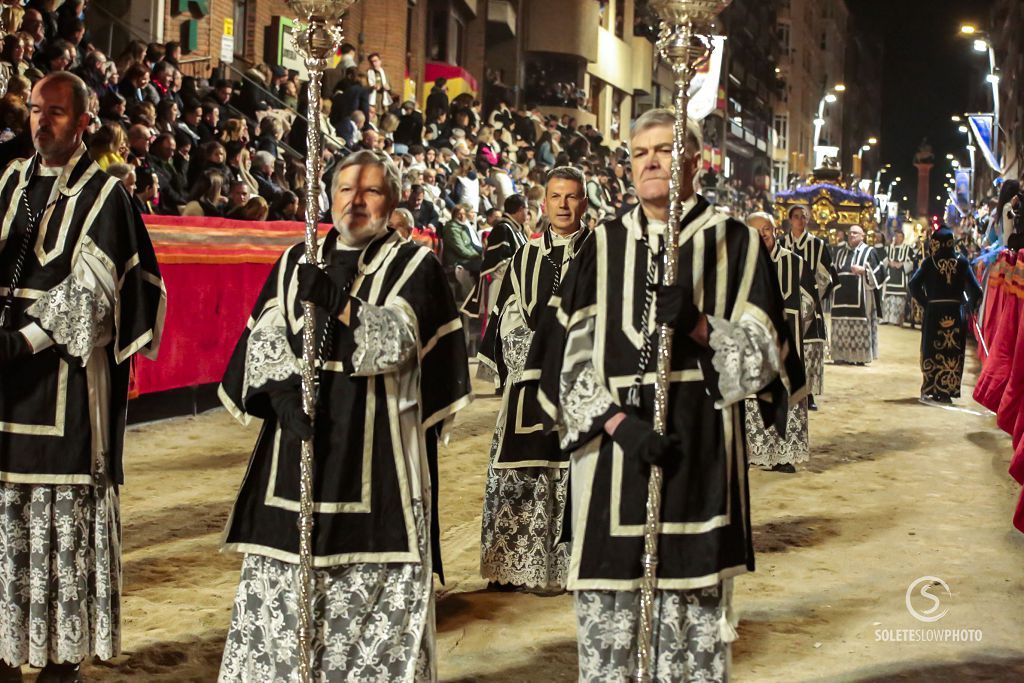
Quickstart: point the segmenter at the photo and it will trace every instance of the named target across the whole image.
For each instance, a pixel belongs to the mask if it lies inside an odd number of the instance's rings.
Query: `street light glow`
[[[956,169],[960,167],[960,163],[958,160],[954,159],[955,160],[952,160],[951,164],[954,169]]]
[[[965,134],[969,132],[969,130],[966,126],[962,125],[961,124],[958,128],[959,132]]]
[[[833,89],[836,92],[845,92],[846,88],[845,84],[840,83],[840,84],[835,85]]]
[[[954,155],[950,153],[946,155],[946,157],[948,160],[952,160],[954,159]]]
[[[973,152],[976,151],[976,147],[973,145],[967,145],[966,148],[969,152]]]
[[[871,149],[871,145],[870,144],[866,144],[861,147],[862,151],[868,151]]]
[[[952,115],[950,120],[957,123],[961,122],[961,117],[958,115]]]
[[[993,74],[991,73],[986,76],[986,82],[993,84],[998,84],[1000,78],[998,74]]]
[[[982,53],[987,52],[989,46],[986,40],[980,39],[975,39],[973,45],[975,51]]]
[[[833,94],[832,95],[831,93],[826,95],[825,100],[827,103],[831,104],[836,102],[837,101],[837,97]]]
[[[974,25],[970,24],[962,24],[960,30],[960,32],[965,35],[973,35],[977,33],[977,29]]]
[[[819,126],[824,126],[825,122],[826,121],[822,118],[818,117],[813,120],[814,125]]]
[[[868,140],[868,144],[873,145],[877,144],[879,142],[878,141],[877,137],[870,137]]]

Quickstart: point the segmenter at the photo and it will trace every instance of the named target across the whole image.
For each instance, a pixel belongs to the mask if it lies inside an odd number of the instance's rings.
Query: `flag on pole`
[[[994,114],[970,114],[968,119],[975,138],[982,153],[990,167],[998,173],[1002,173],[1001,165],[996,152],[993,148]]]
[[[725,40],[725,36],[712,36],[713,50],[711,57],[705,65],[701,67],[692,80],[689,90],[689,99],[687,107],[688,116],[695,121],[701,121],[713,112],[717,107]]]

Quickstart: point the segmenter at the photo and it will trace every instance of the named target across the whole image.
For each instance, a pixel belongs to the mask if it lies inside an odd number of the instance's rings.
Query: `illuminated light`
[[[998,74],[991,74],[991,73],[986,76],[986,82],[993,84],[998,84],[1000,78]]]
[[[969,130],[966,126],[962,125],[958,127],[959,132],[965,134],[969,132]]]
[[[989,46],[986,40],[980,39],[976,39],[973,44],[974,50],[982,53],[987,52]]]
[[[952,115],[950,120],[957,123],[961,122],[961,117],[958,115]]]
[[[960,32],[965,35],[973,35],[977,33],[977,27],[971,24],[963,24],[960,28]]]
[[[776,74],[780,74],[782,70],[781,69],[780,67],[775,67],[775,72]]]
[[[871,149],[871,145],[870,144],[866,144],[861,147],[862,151],[868,151]]]
[[[837,101],[837,97],[833,94],[829,94],[825,96],[825,101],[830,104],[834,103]]]
[[[845,92],[847,87],[843,84],[838,84],[834,86],[833,90],[836,92]]]
[[[815,126],[822,126],[825,124],[825,120],[822,118],[815,118],[813,122]]]
[[[969,152],[973,152],[976,151],[976,147],[973,145],[967,145],[966,148]]]
[[[953,169],[954,168],[959,168],[960,164],[960,162],[959,161],[954,159],[952,162]]]
[[[877,137],[870,137],[868,140],[868,144],[873,145],[877,144],[879,142],[878,141]]]
[[[904,201],[908,201],[908,197],[907,196],[903,196],[902,199]]]

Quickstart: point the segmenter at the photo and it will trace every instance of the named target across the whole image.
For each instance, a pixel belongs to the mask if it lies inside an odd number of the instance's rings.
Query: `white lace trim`
[[[528,327],[521,327],[510,331],[502,340],[505,364],[509,372],[508,384],[513,384],[518,381],[526,362],[533,336],[533,332]]]
[[[352,355],[353,373],[359,375],[371,375],[395,368],[411,358],[415,350],[415,337],[409,324],[398,311],[363,303],[359,306],[358,313],[359,324],[354,331],[355,350]]]
[[[588,362],[580,367],[578,372],[562,375],[560,382],[561,412],[566,431],[561,440],[563,447],[578,440],[581,434],[589,431],[595,419],[605,414],[614,404],[592,365]]]
[[[243,385],[243,397],[247,396],[251,390],[259,388],[272,381],[281,382],[294,375],[300,375],[300,364],[288,342],[285,321],[275,307],[262,316],[250,334],[246,352],[245,375]]]
[[[55,288],[47,292],[27,309],[27,314],[38,319],[41,326],[48,331],[55,342],[65,346],[69,354],[82,359],[82,366],[86,365],[93,349],[104,336],[104,325],[111,313],[110,303],[103,297],[97,296],[90,288],[78,282],[72,274]]]
[[[752,319],[742,319],[736,323],[709,315],[710,328],[709,345],[713,351],[712,364],[719,377],[718,388],[722,398],[715,406],[721,409],[763,389],[780,370],[779,352],[772,336],[762,324]]]

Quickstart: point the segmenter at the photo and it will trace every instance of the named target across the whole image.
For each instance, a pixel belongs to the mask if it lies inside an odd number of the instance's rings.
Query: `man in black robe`
[[[960,396],[965,357],[969,318],[981,301],[982,290],[967,259],[956,252],[954,235],[949,228],[943,227],[932,235],[931,257],[926,258],[909,283],[909,292],[924,310],[922,329],[921,367],[924,378],[921,391],[922,400],[948,404]]]
[[[227,369],[219,395],[230,412],[242,422],[262,417],[264,424],[226,529],[225,548],[245,554],[220,673],[220,681],[294,680],[299,662],[295,643],[299,566],[297,525],[300,497],[299,460],[302,440],[314,439],[314,494],[313,559],[315,579],[314,679],[321,680],[432,680],[435,673],[432,571],[440,571],[436,506],[437,434],[470,399],[467,359],[460,318],[442,268],[431,251],[389,230],[386,224],[400,197],[401,187],[396,167],[371,152],[356,152],[340,163],[331,184],[333,228],[319,240],[317,260],[326,264],[325,271],[305,262],[303,244],[289,249],[272,270]],[[316,304],[319,394],[313,425],[302,410],[299,373],[304,324],[302,300]]]
[[[677,286],[658,286],[668,218],[674,114],[662,108],[648,111],[632,125],[631,158],[640,206],[620,219],[598,226],[574,259],[561,286],[557,311],[542,321],[527,363],[527,372],[540,372],[539,399],[549,427],[558,423],[563,450],[571,454],[572,547],[567,588],[576,592],[580,681],[628,681],[636,667],[645,511],[650,463],[664,466],[660,551],[655,601],[654,676],[655,680],[724,680],[734,629],[728,617],[732,578],[754,568],[749,512],[743,402],[752,393],[766,398],[759,406],[766,424],[784,423],[791,392],[795,401],[803,396],[804,372],[787,327],[775,269],[756,232],[716,211],[693,190],[702,147],[700,125],[689,121],[680,195],[679,277]],[[657,327],[659,322],[674,326],[667,436],[658,435],[651,425],[655,395]]]
[[[0,178],[0,449],[0,534],[6,549],[0,558],[4,589],[0,621],[0,677],[20,681],[20,665],[43,667],[39,681],[76,681],[79,663],[94,656],[106,661],[120,654],[121,549],[118,488],[123,482],[122,456],[130,360],[137,352],[154,359],[160,343],[166,300],[155,256],[143,223],[119,180],[104,173],[88,156],[81,137],[88,124],[88,88],[77,76],[62,71],[39,80],[31,93],[31,128],[36,155],[10,164]]]
[[[864,231],[859,225],[849,227],[846,244],[837,247],[835,261],[838,277],[833,294],[831,356],[835,362],[863,365],[879,358],[878,319],[877,293],[885,283],[886,271],[875,250],[864,242]]]
[[[538,325],[552,298],[557,295],[562,276],[589,233],[581,222],[587,205],[584,174],[573,167],[559,167],[547,177],[544,208],[549,227],[542,234],[529,240],[510,260],[481,345],[479,361],[496,376],[496,384],[502,391],[502,401],[491,449],[482,520],[481,574],[494,588],[523,587],[534,590],[553,591],[564,589],[568,566],[568,545],[561,538],[563,514],[568,494],[568,457],[562,453],[556,435],[544,433],[537,397],[536,376],[524,377],[524,363]],[[512,209],[511,200],[522,197],[514,194],[505,204]]]
[[[909,274],[913,272],[913,256],[912,245],[905,243],[905,236],[900,228],[894,235],[892,244],[888,246],[884,262],[887,269],[888,277],[883,289],[881,324],[893,324],[902,327],[904,323],[907,306],[908,291],[907,286]]]
[[[481,265],[480,278],[462,306],[462,311],[471,317],[479,317],[481,313],[493,310],[501,289],[506,272],[513,257],[529,238],[524,226],[528,217],[527,201],[523,195],[514,194],[506,198],[503,207],[503,215],[494,225],[487,237]]]

